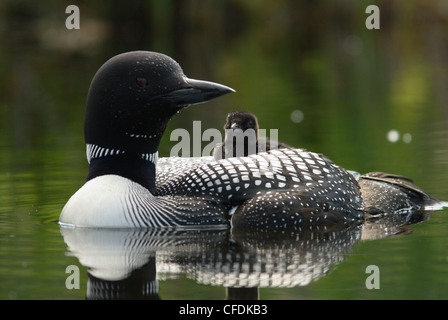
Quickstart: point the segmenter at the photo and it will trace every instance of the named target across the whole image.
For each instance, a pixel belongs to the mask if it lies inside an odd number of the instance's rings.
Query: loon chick
[[[214,83],[188,79],[176,61],[162,54],[153,52],[138,51],[122,54],[112,58],[101,67],[93,78],[88,94],[84,130],[89,166],[88,181],[69,199],[60,216],[60,223],[75,226],[128,228],[143,227],[206,226],[229,227],[229,209],[239,206],[238,212],[233,213],[232,221],[246,221],[248,225],[257,226],[265,222],[261,216],[265,201],[273,198],[272,209],[277,208],[276,199],[283,199],[283,205],[293,211],[287,217],[264,224],[268,227],[288,223],[297,224],[318,221],[359,221],[363,219],[364,207],[358,183],[350,173],[335,164],[325,156],[301,149],[279,149],[243,157],[209,161],[199,165],[194,159],[167,177],[162,177],[156,186],[156,165],[160,140],[170,118],[184,107],[209,100],[234,91],[228,87]],[[165,161],[167,167],[176,161]]]
[[[156,166],[159,144],[168,122],[178,111],[190,105],[200,103],[234,91],[230,88],[219,84],[187,78],[178,63],[168,56],[156,52],[134,51],[112,57],[97,71],[90,85],[87,100],[84,131],[89,169],[86,183],[69,199],[60,216],[60,223],[69,225],[95,227],[158,227],[178,225],[228,225],[225,209],[208,198],[196,196],[190,197],[175,196],[155,197],[156,188],[155,184]]]
[[[268,151],[272,149],[291,148],[287,144],[275,141],[271,141],[271,139],[261,138],[258,135],[259,126],[257,117],[253,114],[247,111],[236,111],[228,114],[224,127],[225,131],[225,139],[215,147],[213,155],[216,160],[233,157],[244,156],[261,152]]]

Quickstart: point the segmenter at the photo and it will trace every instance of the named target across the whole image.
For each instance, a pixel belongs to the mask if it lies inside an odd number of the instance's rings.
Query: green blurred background
[[[67,292],[63,286],[65,265],[76,263],[76,259],[64,256],[65,247],[55,223],[66,200],[82,185],[88,169],[83,138],[83,120],[86,95],[91,80],[97,69],[112,55],[131,50],[161,51],[177,60],[189,77],[218,82],[234,88],[237,92],[208,103],[183,110],[170,122],[160,148],[160,156],[167,156],[176,141],[170,141],[169,133],[176,128],[192,129],[193,120],[202,120],[202,129],[222,128],[227,113],[236,110],[249,110],[258,116],[261,129],[278,129],[279,141],[325,154],[341,166],[362,172],[380,170],[409,176],[428,192],[441,199],[448,200],[448,4],[445,0],[287,0],[265,1],[238,0],[92,1],[22,1],[2,0],[0,6],[0,298],[80,298],[84,292]],[[284,290],[268,289],[260,294],[264,298],[448,298],[446,279],[448,253],[446,248],[447,220],[442,212],[425,224],[416,227],[429,237],[423,239],[413,235],[395,240],[383,240],[358,246],[361,254],[349,260],[342,269],[308,287]],[[369,254],[385,261],[398,259],[412,270],[405,276],[401,268],[391,269],[392,287],[405,283],[398,291],[384,289],[375,293],[352,289],[339,291],[339,287],[351,286],[353,270]],[[182,285],[198,294],[192,297],[221,297],[222,288],[203,288],[183,279],[178,282],[167,281],[164,294],[168,298],[176,298],[176,288]],[[67,30],[65,7],[74,3],[80,8],[80,30]],[[372,4],[380,8],[380,30],[368,30],[365,25],[367,6]],[[415,286],[401,276],[415,279],[415,261],[430,261],[420,274],[433,274]],[[390,131],[398,133],[395,140],[387,137]],[[446,278],[440,283],[442,273]]]

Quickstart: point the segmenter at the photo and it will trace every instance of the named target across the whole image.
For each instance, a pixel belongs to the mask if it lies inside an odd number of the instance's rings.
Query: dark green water
[[[217,1],[199,7],[195,1],[136,4],[132,1],[125,8],[102,1],[81,7],[81,30],[70,31],[65,28],[65,5],[49,2],[44,11],[31,1],[20,2],[6,1],[1,4],[0,101],[0,299],[85,299],[88,291],[87,258],[91,254],[117,259],[121,252],[119,239],[116,247],[94,247],[102,243],[91,239],[108,239],[108,235],[80,235],[91,251],[75,246],[62,235],[56,220],[67,199],[82,185],[88,170],[82,133],[85,98],[91,78],[102,63],[116,53],[136,49],[160,51],[175,57],[189,77],[219,82],[235,88],[237,93],[183,111],[171,121],[162,142],[159,156],[167,156],[175,142],[169,139],[171,131],[177,128],[191,129],[193,121],[202,121],[202,129],[222,128],[227,112],[244,109],[257,113],[261,128],[278,129],[279,139],[291,145],[323,153],[343,167],[362,172],[379,170],[408,176],[431,195],[448,201],[448,25],[441,17],[448,15],[445,2],[393,1],[381,5],[381,30],[367,30],[364,26],[366,1],[265,1],[263,5],[250,2]],[[273,243],[243,238],[244,248],[227,246],[227,234],[214,234],[215,243],[205,241],[210,235],[122,235],[134,239],[142,237],[148,241],[142,248],[122,252],[121,258],[130,256],[133,262],[144,256],[154,264],[145,266],[158,274],[151,281],[158,284],[158,296],[163,299],[222,299],[226,297],[227,276],[247,267],[263,278],[256,266],[244,265],[244,259],[262,261],[274,277],[259,288],[260,299],[448,299],[448,209],[433,212],[428,220],[408,227],[402,234],[365,241],[361,229],[348,234],[349,241],[343,247],[321,246],[300,237]],[[215,261],[202,252],[226,253],[238,260],[239,266],[218,269]],[[366,267],[374,264],[380,269],[380,289],[366,289]],[[66,268],[72,264],[80,268],[80,288],[68,290]],[[386,139],[392,129],[399,133],[397,141]],[[294,287],[284,288],[288,280]]]

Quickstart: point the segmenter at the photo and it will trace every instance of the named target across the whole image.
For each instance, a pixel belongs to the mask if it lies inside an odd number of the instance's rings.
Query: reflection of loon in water
[[[124,229],[60,228],[70,253],[77,257],[82,265],[88,268],[87,299],[160,299],[159,289],[163,284],[163,280],[175,279],[184,275],[200,284],[223,287],[227,289],[227,299],[257,298],[259,288],[274,288],[304,286],[329,274],[337,264],[349,258],[352,246],[363,240],[376,239],[409,232],[407,226],[426,220],[431,212],[414,210],[405,215],[393,215],[370,220],[355,226],[341,226],[305,228],[295,231],[252,229],[247,232],[239,230],[172,230]]]

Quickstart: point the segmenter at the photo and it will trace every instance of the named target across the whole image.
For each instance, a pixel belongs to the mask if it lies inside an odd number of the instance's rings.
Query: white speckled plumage
[[[163,169],[158,173],[160,183],[157,190],[158,195],[176,194],[209,196],[222,201],[240,205],[233,216],[233,220],[243,220],[253,226],[278,227],[282,224],[274,218],[276,209],[281,207],[280,215],[288,217],[289,221],[282,221],[292,227],[298,223],[305,224],[358,220],[362,219],[364,207],[356,180],[345,170],[337,166],[325,156],[300,149],[281,149],[241,158],[232,158],[216,161],[205,159],[198,161],[183,160],[181,164],[168,172]],[[275,206],[276,199],[281,199],[282,205]],[[265,212],[266,216],[262,217]]]

